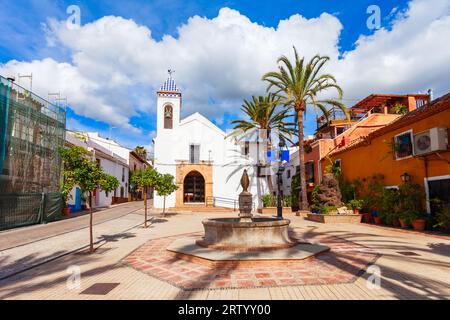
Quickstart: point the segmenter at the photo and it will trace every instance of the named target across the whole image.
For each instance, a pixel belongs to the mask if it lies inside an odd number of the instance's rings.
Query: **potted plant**
[[[424,231],[426,227],[427,223],[427,216],[424,214],[423,214],[416,212],[412,217],[412,225],[414,230],[417,231]]]
[[[415,214],[413,211],[409,210],[408,210],[400,213],[399,218],[400,227],[403,229],[408,229],[410,225],[411,221],[411,216]]]
[[[380,215],[383,221],[387,224],[395,227],[399,227],[400,223],[398,219],[399,217],[399,208],[398,201],[399,193],[398,189],[384,189],[382,194],[381,209]]]
[[[383,223],[383,221],[378,210],[372,210],[372,214],[373,220],[376,225],[382,225]]]
[[[352,201],[351,199],[347,206],[351,209],[353,209],[353,211],[355,214],[359,214],[364,204],[364,201],[362,200],[353,199]]]

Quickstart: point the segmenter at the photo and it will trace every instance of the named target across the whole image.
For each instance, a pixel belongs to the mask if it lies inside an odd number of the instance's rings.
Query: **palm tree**
[[[144,159],[147,159],[147,149],[146,151],[145,147],[141,146],[136,146],[134,150],[138,156],[139,156]]]
[[[274,130],[278,130],[281,136],[290,141],[292,130],[294,123],[286,123],[286,119],[292,116],[288,109],[278,110],[279,103],[279,99],[271,93],[266,96],[253,96],[250,101],[244,99],[244,102],[241,109],[249,120],[235,120],[230,123],[235,125],[233,129],[232,135],[243,137],[245,133],[257,133],[261,130],[266,130],[267,138],[267,144],[271,143],[271,132]],[[257,136],[257,153],[259,158],[259,133]],[[269,176],[269,189],[272,190],[271,180]],[[268,149],[268,145],[266,145],[266,149]]]
[[[290,139],[292,132],[292,126],[293,124],[285,122],[288,117],[290,117],[289,110],[285,109],[280,111],[277,108],[279,104],[279,99],[274,94],[270,93],[266,96],[253,96],[251,101],[244,99],[244,103],[240,109],[247,115],[249,120],[235,120],[230,123],[234,125],[234,135],[240,135],[243,133],[247,133],[250,131],[267,130],[267,138],[270,140],[272,130],[279,130],[280,134],[286,139]]]
[[[333,99],[319,99],[318,94],[330,89],[336,90],[338,94],[339,100],[342,99],[343,91],[337,84],[335,77],[330,74],[322,73],[321,70],[330,57],[315,55],[309,62],[305,64],[304,58],[299,58],[296,48],[294,46],[295,60],[294,66],[286,56],[282,56],[276,61],[279,65],[279,71],[269,72],[263,75],[262,79],[268,82],[267,92],[274,88],[274,94],[287,109],[294,110],[296,117],[299,142],[300,188],[299,200],[301,201],[300,206],[301,210],[308,210],[309,206],[307,200],[304,155],[303,140],[303,117],[307,107],[309,105],[322,111],[328,120],[329,111],[325,106],[330,105],[343,111],[348,116],[347,108],[340,101]]]

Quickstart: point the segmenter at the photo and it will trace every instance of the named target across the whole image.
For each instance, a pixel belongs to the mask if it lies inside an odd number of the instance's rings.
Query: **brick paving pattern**
[[[253,288],[279,286],[328,285],[353,282],[369,264],[374,263],[378,256],[376,252],[356,243],[335,236],[313,235],[309,240],[319,242],[330,247],[330,251],[326,252],[314,257],[300,261],[291,261],[275,265],[263,261],[255,262],[250,266],[220,267],[209,267],[198,263],[182,260],[174,257],[166,250],[167,246],[180,237],[168,237],[151,240],[133,252],[121,261],[126,265],[185,290],[231,288]],[[297,232],[292,236],[301,236],[301,233]],[[193,233],[192,236],[202,235]]]

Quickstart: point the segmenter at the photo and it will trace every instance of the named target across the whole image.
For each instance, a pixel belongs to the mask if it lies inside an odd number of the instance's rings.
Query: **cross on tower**
[[[175,70],[171,69],[168,69],[168,73],[170,78],[172,78],[172,74],[175,73]]]

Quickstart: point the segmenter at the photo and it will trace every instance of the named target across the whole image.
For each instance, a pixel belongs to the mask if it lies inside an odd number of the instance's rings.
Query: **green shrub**
[[[297,211],[299,208],[299,187],[300,189],[299,175],[294,175],[291,180],[291,206],[294,211]]]
[[[264,207],[276,207],[278,202],[277,203],[278,200],[276,195],[268,194],[266,194],[261,197],[261,198]],[[285,195],[282,200],[283,207],[290,207],[292,200],[291,202],[292,197],[291,196]]]
[[[394,221],[400,218],[400,214],[399,205],[398,201],[399,201],[399,189],[384,189],[382,195],[382,207],[380,211],[380,216],[385,224],[392,225]]]
[[[364,205],[364,200],[359,200],[353,199],[348,202],[346,206],[347,206],[348,209],[356,209],[361,210]]]
[[[333,211],[336,211],[337,209],[337,207],[336,206],[326,205],[324,206],[320,206],[319,209],[318,208],[320,214],[329,214]]]
[[[432,200],[436,206],[437,208],[436,214],[435,216],[435,220],[432,225],[433,225],[433,227],[448,231],[449,229],[450,231],[450,208],[441,201]]]
[[[270,194],[266,194],[261,197],[261,198],[264,207],[269,207],[274,206],[274,204],[276,201],[276,199],[274,195]]]

